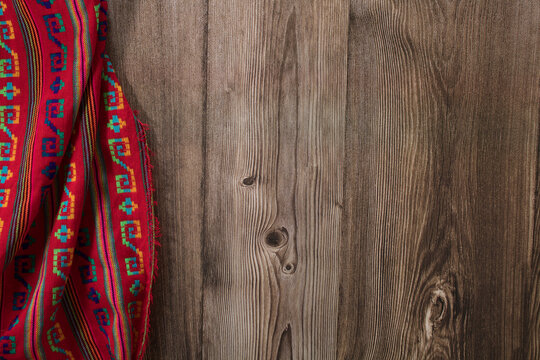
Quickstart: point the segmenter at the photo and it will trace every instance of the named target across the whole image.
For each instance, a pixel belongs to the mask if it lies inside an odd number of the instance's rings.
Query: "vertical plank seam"
[[[206,251],[207,205],[206,197],[207,191],[207,154],[206,150],[207,144],[207,129],[208,115],[207,111],[208,91],[208,55],[209,9],[209,0],[205,0],[204,24],[203,39],[203,49],[201,69],[203,82],[202,89],[202,120],[201,129],[202,137],[201,141],[202,161],[202,178],[200,184],[200,189],[202,201],[202,222],[200,239],[201,243],[200,249],[200,273],[202,277],[201,288],[200,317],[201,321],[199,325],[199,335],[198,333],[200,347],[197,351],[197,358],[202,359],[204,355],[203,331],[204,327],[204,295],[205,278],[204,255]]]

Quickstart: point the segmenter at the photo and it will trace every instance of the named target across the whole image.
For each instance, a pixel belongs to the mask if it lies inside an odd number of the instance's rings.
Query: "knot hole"
[[[288,234],[287,230],[283,227],[281,229],[277,229],[273,230],[266,234],[265,238],[265,242],[268,247],[275,249],[281,248],[284,244],[285,245],[288,239]]]
[[[250,186],[254,184],[256,179],[256,176],[254,175],[246,177],[242,181],[242,185],[246,186]]]

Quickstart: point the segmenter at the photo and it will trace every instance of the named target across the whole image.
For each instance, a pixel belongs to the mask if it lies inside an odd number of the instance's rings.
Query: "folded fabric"
[[[98,0],[0,0],[0,261],[2,268],[0,287],[0,359],[129,359],[142,358],[147,340],[152,281],[155,270],[156,226],[149,155],[145,135],[146,128],[136,117],[128,104],[105,50],[107,2]]]

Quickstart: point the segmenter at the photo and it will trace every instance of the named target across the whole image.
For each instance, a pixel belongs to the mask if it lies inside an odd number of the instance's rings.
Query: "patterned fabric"
[[[147,339],[151,289],[155,266],[154,246],[157,229],[153,206],[151,175],[144,125],[138,121],[129,106],[105,50],[107,3],[99,0],[0,0],[0,262],[3,268],[0,283],[0,359],[130,359],[142,357]]]

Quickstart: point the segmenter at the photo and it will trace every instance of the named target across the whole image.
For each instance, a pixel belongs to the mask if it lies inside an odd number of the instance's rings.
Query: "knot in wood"
[[[453,304],[453,289],[451,285],[447,283],[437,284],[437,287],[431,291],[429,300],[427,303],[427,307],[424,322],[424,328],[427,339],[431,339],[434,336],[433,332],[440,328],[445,326],[451,316]]]
[[[287,274],[291,274],[295,272],[296,271],[296,267],[295,264],[291,263],[288,263],[283,266],[283,272]]]
[[[433,291],[431,296],[430,305],[430,321],[435,324],[441,322],[444,318],[446,314],[448,306],[448,301],[445,293],[442,289],[438,289]]]
[[[265,244],[272,249],[276,250],[280,248],[287,243],[288,239],[288,234],[287,230],[283,227],[279,229],[275,229],[267,233],[264,240],[265,240]]]
[[[242,185],[246,186],[250,186],[254,184],[256,177],[257,176],[253,175],[248,177],[247,177],[242,180]]]

